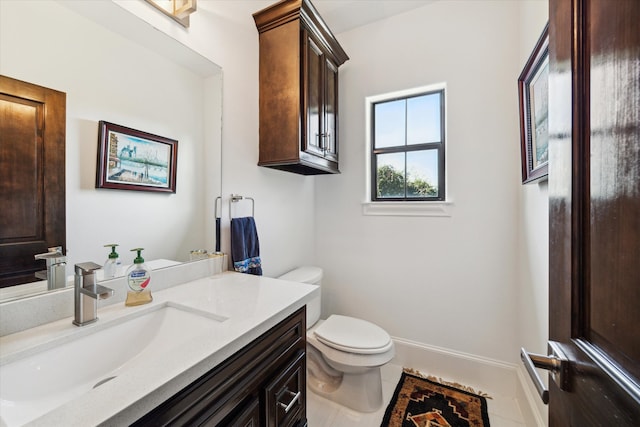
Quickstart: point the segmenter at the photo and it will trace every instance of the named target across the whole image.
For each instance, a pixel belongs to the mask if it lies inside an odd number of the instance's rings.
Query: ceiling
[[[361,26],[424,6],[438,0],[312,0],[312,2],[331,30],[336,34]],[[229,20],[244,24],[253,23],[253,19],[247,20],[252,14],[277,2],[277,0],[198,0],[198,9],[224,17]]]
[[[313,0],[314,5],[329,27],[334,33],[338,33],[350,30],[354,28],[414,9],[425,5],[431,3],[436,0]]]

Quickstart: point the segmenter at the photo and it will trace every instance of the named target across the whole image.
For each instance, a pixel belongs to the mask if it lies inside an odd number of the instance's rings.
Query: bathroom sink
[[[0,424],[11,426],[24,424],[66,403],[71,401],[121,375],[127,375],[127,370],[138,369],[151,360],[157,361],[162,355],[210,331],[227,318],[200,312],[169,303],[106,323],[97,323],[86,329],[79,329],[73,338],[60,338],[57,342],[43,344],[41,349],[32,349],[22,358],[0,366]]]

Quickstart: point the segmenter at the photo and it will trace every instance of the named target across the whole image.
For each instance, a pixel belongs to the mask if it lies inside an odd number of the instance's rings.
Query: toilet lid
[[[333,348],[351,353],[370,354],[382,353],[390,349],[393,345],[390,337],[386,331],[374,324],[364,320],[340,315],[332,315],[316,328],[314,332],[317,339],[324,344]]]

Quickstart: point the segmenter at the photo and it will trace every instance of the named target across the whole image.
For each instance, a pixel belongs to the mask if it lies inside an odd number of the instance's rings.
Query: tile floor
[[[389,364],[382,368],[383,393],[384,405],[376,412],[367,414],[359,413],[336,404],[319,396],[308,390],[307,397],[307,415],[309,427],[374,427],[380,425],[386,409],[401,375],[402,367],[397,365]],[[517,401],[514,397],[506,397],[495,395],[489,390],[482,390],[490,395],[493,399],[487,399],[490,423],[491,427],[525,427]],[[465,383],[460,379],[452,379],[463,384]]]

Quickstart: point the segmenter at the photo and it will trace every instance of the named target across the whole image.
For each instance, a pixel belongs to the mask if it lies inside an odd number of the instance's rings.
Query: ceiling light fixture
[[[196,0],[145,0],[145,1],[164,13],[166,15],[173,19],[185,27],[189,27],[189,16],[197,10]]]

